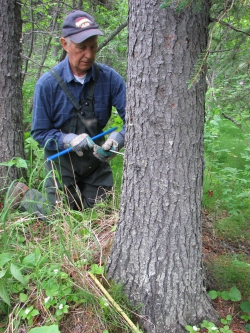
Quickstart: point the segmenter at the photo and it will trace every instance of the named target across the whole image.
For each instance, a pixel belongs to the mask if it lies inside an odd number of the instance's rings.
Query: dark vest
[[[59,74],[53,69],[50,72],[57,81],[67,96],[71,101],[75,107],[71,111],[71,119],[60,129],[64,133],[73,133],[78,134],[87,133],[92,137],[102,132],[103,127],[99,123],[94,112],[94,93],[95,87],[99,74],[99,67],[95,62],[94,67],[95,67],[96,81],[92,79],[84,85],[85,95],[86,97],[78,102],[73,95]],[[69,165],[72,169],[72,164],[74,169],[84,177],[86,177],[94,171],[101,163],[93,154],[92,150],[88,151],[84,151],[83,156],[79,157],[75,152],[60,156],[59,158],[54,160],[54,162],[57,166],[64,165],[64,166]],[[45,160],[49,156],[53,155],[56,152],[45,150]],[[102,137],[94,141],[98,145],[102,145],[104,142],[104,138]]]

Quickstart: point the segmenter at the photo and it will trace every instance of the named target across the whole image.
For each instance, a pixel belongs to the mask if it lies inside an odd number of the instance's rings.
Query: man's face
[[[81,76],[85,75],[87,71],[93,64],[95,60],[98,44],[97,42],[98,36],[92,36],[81,43],[77,44],[72,41],[71,41],[70,45],[68,45],[66,40],[62,36],[61,41],[61,43],[63,47],[68,54],[69,61],[73,74],[77,76]]]

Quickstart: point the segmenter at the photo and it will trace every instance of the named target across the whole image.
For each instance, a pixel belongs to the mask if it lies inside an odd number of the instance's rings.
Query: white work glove
[[[88,134],[84,133],[78,135],[71,133],[69,133],[63,138],[64,148],[73,148],[71,149],[79,155],[77,156],[83,156],[83,150],[89,150],[93,148],[95,144],[94,143],[94,142]]]
[[[111,150],[118,151],[124,146],[124,139],[123,135],[118,132],[112,132],[108,138],[102,146],[103,149],[109,151]]]

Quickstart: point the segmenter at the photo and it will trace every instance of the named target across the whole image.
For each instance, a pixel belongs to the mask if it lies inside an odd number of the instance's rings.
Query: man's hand
[[[109,137],[101,147],[97,145],[94,146],[94,150],[93,152],[94,156],[103,162],[106,162],[110,160],[116,156],[116,154],[109,150],[118,151],[124,146],[124,137],[118,132],[112,132]]]
[[[102,146],[103,150],[108,151],[112,150],[116,151],[119,151],[124,145],[124,137],[118,132],[112,132],[108,138]]]
[[[105,150],[101,147],[97,145],[94,145],[93,154],[96,158],[103,162],[107,162],[116,156],[116,154],[109,151]]]
[[[71,133],[70,133],[66,135],[63,140],[64,146],[66,148],[73,148],[71,149],[79,155],[77,156],[83,156],[83,150],[89,150],[93,148],[95,144],[88,134],[85,133],[78,135]]]

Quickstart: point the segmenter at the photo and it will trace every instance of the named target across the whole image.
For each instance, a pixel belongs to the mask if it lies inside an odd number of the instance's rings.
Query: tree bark
[[[142,304],[141,312],[144,317],[143,326],[144,330],[151,333],[186,332],[184,328],[187,324],[196,325],[204,319],[213,320],[217,317],[209,301],[203,284],[202,267],[201,207],[203,180],[203,139],[206,84],[204,71],[198,80],[189,90],[188,84],[200,54],[206,50],[209,8],[209,1],[203,1],[200,10],[195,10],[192,5],[179,12],[170,7],[164,9],[160,8],[162,1],[138,0],[129,0],[129,40],[127,82],[126,149],[119,221],[110,256],[107,265],[109,278],[122,283],[129,299],[134,305]]]
[[[0,28],[0,85],[1,89],[0,104],[0,129],[1,133],[0,148],[0,162],[6,162],[10,160],[14,157],[20,157],[24,158],[24,144],[22,98],[21,52],[21,35],[22,31],[21,12],[21,5],[19,1],[13,0],[2,0],[1,3]],[[0,186],[2,190],[6,183],[9,183],[15,179],[21,177],[21,170],[15,167],[11,167],[8,171],[6,167],[0,166]],[[8,172],[8,176],[6,177],[7,172]]]

